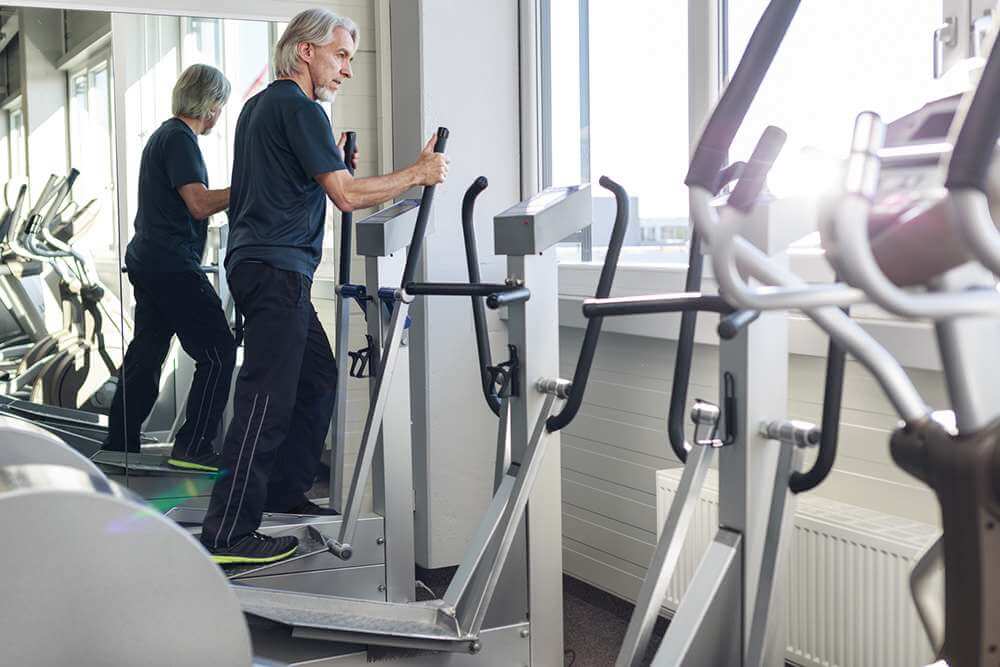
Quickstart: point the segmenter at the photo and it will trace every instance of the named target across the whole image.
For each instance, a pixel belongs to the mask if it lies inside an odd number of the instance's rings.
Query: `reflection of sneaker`
[[[298,548],[298,539],[293,536],[285,536],[277,538],[254,531],[231,546],[214,549],[206,545],[213,561],[221,565],[234,564],[265,564],[280,561],[293,555]]]
[[[305,515],[326,516],[340,516],[339,512],[331,508],[321,506],[304,497],[301,502],[289,508],[281,509],[267,509],[268,512],[276,513]]]
[[[167,464],[173,467],[181,469],[205,472],[218,472],[221,464],[221,457],[213,452],[191,457],[172,457],[167,460]]]

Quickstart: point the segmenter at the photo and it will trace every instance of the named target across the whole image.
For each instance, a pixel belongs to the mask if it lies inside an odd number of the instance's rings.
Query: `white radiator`
[[[787,661],[808,667],[911,667],[933,663],[933,654],[909,594],[908,575],[917,557],[940,535],[936,527],[806,494],[796,498],[795,526],[787,574]],[[707,478],[700,505],[696,508],[675,576],[670,583],[665,606],[670,614],[675,610],[717,528],[718,499],[716,471],[712,470]],[[678,487],[681,469],[657,472],[657,523],[659,532]]]

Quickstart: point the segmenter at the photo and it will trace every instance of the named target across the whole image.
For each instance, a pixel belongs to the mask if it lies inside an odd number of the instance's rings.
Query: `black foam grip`
[[[788,135],[782,130],[774,126],[768,126],[762,134],[743,172],[728,199],[728,205],[744,213],[749,213],[764,187],[769,172],[785,143]]]
[[[970,106],[960,129],[949,163],[946,185],[949,189],[960,188],[975,188],[985,192],[988,171],[1000,132],[1000,115],[996,106],[1000,96],[1000,39],[996,39]]]
[[[530,299],[530,290],[525,287],[519,287],[493,293],[486,298],[486,303],[488,307],[495,310],[503,306],[526,301]]]
[[[352,255],[352,234],[353,214],[349,212],[341,212],[341,234],[340,253],[338,269],[338,284],[343,285],[350,283],[350,270]],[[353,175],[354,171],[352,164],[354,156],[357,151],[357,134],[353,131],[347,131],[344,146],[344,161],[349,173]]]
[[[434,194],[435,186],[425,186],[422,196],[420,208],[408,252],[402,276],[401,284],[405,285],[413,281],[421,254]],[[434,148],[434,153],[444,153],[449,135],[448,128],[438,127],[437,136]]]
[[[800,3],[800,0],[771,0],[757,24],[730,82],[712,113],[695,150],[685,182],[689,186],[698,186],[711,192],[737,132],[774,58]]]
[[[490,283],[481,283],[473,284],[462,282],[413,282],[405,285],[406,292],[412,295],[449,296],[465,296],[488,297],[500,292],[511,289],[506,284]]]
[[[726,340],[731,340],[760,316],[760,311],[750,310],[739,310],[721,318],[718,326],[717,331],[721,339]]]
[[[353,161],[357,151],[357,133],[353,131],[349,131],[344,134],[346,134],[343,152],[344,161],[348,171],[353,175],[354,173]]]
[[[585,318],[590,319],[605,317],[692,312],[713,312],[727,314],[732,312],[732,308],[722,297],[715,295],[705,295],[695,292],[682,292],[682,293],[610,299],[596,299],[584,301],[582,309]]]

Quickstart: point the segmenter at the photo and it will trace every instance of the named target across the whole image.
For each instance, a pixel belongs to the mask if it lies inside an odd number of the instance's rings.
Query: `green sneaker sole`
[[[207,472],[218,472],[220,468],[172,458],[171,458],[167,460],[167,464],[173,467],[189,470],[193,470]]]
[[[266,564],[276,562],[287,558],[293,555],[299,546],[296,546],[291,549],[283,553],[274,556],[257,558],[251,557],[220,554],[212,554],[211,559],[216,563],[220,565],[247,564]]]

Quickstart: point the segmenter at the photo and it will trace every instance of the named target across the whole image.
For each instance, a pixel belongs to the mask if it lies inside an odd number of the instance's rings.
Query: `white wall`
[[[64,11],[66,52],[72,52],[74,48],[81,46],[94,36],[110,30],[110,17],[107,13],[84,11]]]

